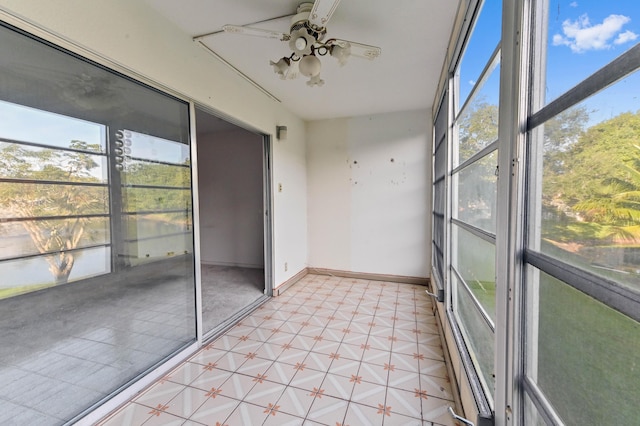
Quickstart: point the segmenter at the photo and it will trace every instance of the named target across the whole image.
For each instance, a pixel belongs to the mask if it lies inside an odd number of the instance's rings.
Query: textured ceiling
[[[210,36],[201,40],[211,49],[282,102],[288,108],[304,119],[310,120],[363,115],[426,108],[432,104],[444,60],[458,2],[454,0],[342,0],[329,23],[326,38],[338,38],[382,47],[382,55],[373,61],[352,56],[344,67],[340,67],[335,59],[329,56],[322,57],[322,78],[326,81],[323,87],[308,87],[303,76],[295,80],[280,80],[268,62],[291,54],[288,43],[277,40],[223,33]],[[300,0],[146,0],[147,4],[179,27],[191,37],[218,31],[226,24],[244,25],[294,13]],[[290,24],[288,18],[281,18],[253,26],[288,33]]]

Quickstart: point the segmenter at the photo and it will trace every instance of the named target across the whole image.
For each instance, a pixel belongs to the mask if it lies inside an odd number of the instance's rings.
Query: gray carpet
[[[205,334],[220,324],[235,313],[264,295],[265,282],[264,269],[208,265],[201,266],[202,278],[203,316],[203,333]]]

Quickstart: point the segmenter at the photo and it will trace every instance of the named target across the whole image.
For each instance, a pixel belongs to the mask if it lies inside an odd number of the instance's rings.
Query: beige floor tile
[[[176,416],[172,415],[165,411],[156,410],[151,416],[143,425],[150,426],[180,426],[184,423],[186,419]]]
[[[242,400],[246,396],[256,383],[253,377],[247,376],[240,374],[234,374],[222,385],[220,394],[228,397],[237,399]]]
[[[274,405],[279,400],[287,385],[277,384],[272,382],[264,381],[258,378],[254,378],[256,384],[244,398],[244,402],[247,402],[265,407],[269,406],[269,404]]]
[[[420,387],[421,391],[426,391],[428,396],[432,396],[443,399],[449,400],[453,400],[453,396],[451,392],[451,387],[449,382],[447,379],[426,375],[419,375],[420,381]]]
[[[362,377],[362,380],[380,385],[387,386],[388,370],[385,370],[383,366],[365,363],[363,362],[360,366],[358,373],[358,375]]]
[[[228,371],[215,368],[208,369],[189,385],[193,387],[206,391],[208,391],[214,388],[219,388],[230,378],[233,373]]]
[[[418,286],[319,276],[308,276],[282,296],[272,299],[221,337],[195,354],[186,362],[106,421],[107,426],[126,424],[181,424],[189,418],[190,426],[207,425],[319,425],[418,425],[435,423],[454,426],[446,407],[453,404],[441,343],[429,299]]]
[[[333,374],[327,374],[322,384],[322,387],[325,395],[348,400],[350,399],[355,385],[355,380],[350,377]],[[357,371],[352,375],[357,377]]]
[[[384,404],[387,390],[386,386],[364,381],[360,381],[355,383],[352,394],[351,401],[372,407],[376,407],[380,404]]]
[[[173,382],[188,385],[195,380],[206,371],[206,366],[198,363],[186,362],[180,366],[170,373],[167,379]]]
[[[304,418],[308,412],[310,407],[314,400],[315,396],[310,393],[310,391],[293,387],[287,387],[276,404],[280,406],[280,411],[296,416]]]
[[[294,365],[289,364],[275,361],[265,373],[267,380],[277,383],[288,385],[294,376],[297,371]]]
[[[263,424],[263,426],[299,426],[303,425],[305,421],[303,418],[297,417],[290,415],[278,410],[272,410]]]
[[[324,371],[324,372],[328,371],[329,367],[333,360],[330,355],[323,353],[310,352],[308,356],[305,358],[304,362],[308,368],[320,371]]]
[[[241,402],[239,400],[228,398],[220,395],[207,399],[190,417],[191,420],[209,425],[226,424],[225,421],[238,406]]]
[[[156,383],[138,397],[133,400],[136,402],[151,407],[164,406],[187,386],[169,381]]]
[[[421,392],[409,392],[393,388],[389,388],[387,392],[387,396],[385,404],[390,407],[391,412],[421,420]]]
[[[209,397],[207,393],[203,390],[190,387],[187,387],[168,403],[168,407],[165,411],[168,413],[185,418],[189,418]]]
[[[238,406],[224,422],[230,426],[237,425],[262,425],[273,408],[274,407],[264,407],[242,402]]]
[[[453,426],[457,426],[459,423],[454,420],[447,410],[449,406],[454,406],[453,402],[436,398],[427,397],[422,399],[422,404],[423,420],[430,421],[439,425]]]
[[[330,425],[334,425],[337,423],[341,423],[345,416],[348,404],[347,400],[332,397],[324,395],[317,395],[315,398],[307,416],[308,419],[321,423]]]
[[[376,408],[351,402],[347,408],[345,419],[343,424],[353,426],[357,425],[360,426],[382,426],[384,419],[384,412]]]
[[[190,362],[206,365],[210,363],[214,363],[228,351],[218,349],[208,346],[206,346],[189,359]]]
[[[303,364],[301,364],[298,370],[293,378],[290,383],[290,386],[292,386],[311,391],[313,388],[317,388],[321,387],[322,382],[327,372],[319,371],[308,368]]]
[[[341,354],[336,354],[330,366],[328,371],[333,374],[349,377],[352,375],[357,374],[360,366],[360,362],[358,361],[347,358],[343,358]]]

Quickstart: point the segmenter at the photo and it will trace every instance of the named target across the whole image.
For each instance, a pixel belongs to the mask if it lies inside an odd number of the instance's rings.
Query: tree
[[[497,156],[496,151],[478,160],[471,166],[460,171],[458,185],[458,218],[489,229],[494,227],[496,199],[496,178]],[[498,106],[487,102],[480,97],[467,106],[458,122],[459,158],[462,163],[498,139]]]
[[[57,284],[67,282],[77,257],[75,250],[83,240],[87,238],[85,232],[90,222],[90,218],[78,217],[65,218],[71,216],[101,214],[108,211],[108,197],[106,188],[98,186],[79,186],[72,183],[96,183],[101,181],[90,173],[98,166],[93,155],[81,152],[29,147],[22,145],[10,143],[0,149],[0,167],[3,171],[3,177],[15,180],[0,183],[0,203],[8,209],[14,217],[31,219],[20,222],[31,238],[36,249],[42,254],[51,253],[44,257]],[[71,148],[82,151],[99,151],[99,146],[75,140],[70,143]]]
[[[640,174],[640,113],[624,113],[591,127],[580,135],[577,141],[569,146],[559,157],[562,161],[556,164],[554,170],[545,170],[549,175],[549,180],[545,174],[545,192],[561,202],[575,214],[578,220],[596,224],[604,228],[596,238],[612,238],[619,241],[636,241],[640,239]]]
[[[476,153],[493,142],[498,139],[498,106],[487,102],[484,98],[478,98],[468,105],[460,118],[458,122],[459,156],[463,161],[469,158]]]

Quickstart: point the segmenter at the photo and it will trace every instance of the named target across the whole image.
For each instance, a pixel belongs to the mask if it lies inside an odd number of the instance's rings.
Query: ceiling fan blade
[[[350,48],[350,56],[356,56],[372,60],[376,58],[381,55],[381,48],[379,47],[364,44],[345,40],[336,39],[332,40],[332,44],[336,44],[343,48]]]
[[[314,4],[309,16],[308,20],[311,25],[320,28],[325,28],[329,20],[333,14],[338,5],[341,0],[315,0]]]
[[[237,34],[267,38],[276,39],[284,41],[289,39],[289,35],[276,31],[269,30],[252,27],[248,27],[235,25],[224,25],[222,28],[224,32],[232,34]]]

